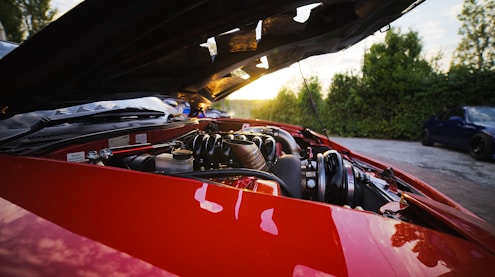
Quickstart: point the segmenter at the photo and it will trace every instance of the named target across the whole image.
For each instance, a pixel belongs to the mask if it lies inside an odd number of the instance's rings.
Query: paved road
[[[432,147],[423,146],[418,142],[411,142],[388,140],[333,137],[331,139],[349,149],[367,156],[387,163],[394,167],[405,171],[428,183],[495,226],[495,162],[483,162],[474,160],[467,153],[447,148],[437,144]]]

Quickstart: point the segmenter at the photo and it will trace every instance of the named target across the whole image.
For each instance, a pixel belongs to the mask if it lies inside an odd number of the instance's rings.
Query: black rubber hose
[[[214,170],[196,171],[190,172],[174,173],[173,175],[184,177],[188,177],[213,178],[225,176],[252,176],[260,178],[272,180],[278,182],[280,186],[282,191],[285,196],[295,198],[293,194],[287,185],[283,180],[276,176],[272,174],[262,171],[251,169],[218,169]]]

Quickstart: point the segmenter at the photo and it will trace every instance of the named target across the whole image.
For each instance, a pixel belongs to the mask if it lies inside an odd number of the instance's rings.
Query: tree
[[[6,34],[7,36],[7,40],[15,42],[21,42],[23,37],[22,24],[22,14],[20,8],[16,5],[15,0],[0,0],[0,20],[5,29]]]
[[[339,135],[350,135],[348,136],[362,135],[359,130],[362,130],[360,126],[362,115],[363,106],[370,105],[362,97],[362,92],[361,79],[358,75],[351,72],[347,72],[345,73],[338,73],[333,76],[332,82],[329,87],[326,102],[327,109],[324,114],[326,126],[332,134]]]
[[[442,102],[445,103],[443,110],[450,107],[461,105],[495,105],[495,70],[485,70],[472,72],[470,67],[463,65],[452,65],[448,73],[447,86],[448,93],[442,98]]]
[[[417,32],[411,31],[405,34],[401,34],[399,30],[391,30],[386,34],[384,43],[379,43],[372,45],[364,57],[364,62],[362,70],[363,74],[363,80],[367,89],[367,100],[380,99],[382,104],[381,109],[385,116],[391,116],[394,108],[393,105],[401,101],[410,101],[425,79],[434,71],[426,60],[420,55],[422,50],[422,44]]]
[[[282,87],[275,98],[271,100],[264,104],[252,109],[251,112],[251,116],[254,118],[274,121],[287,123],[292,124],[298,124],[301,122],[300,118],[300,114],[297,103],[297,98],[294,92],[292,92],[288,87]]]
[[[483,1],[482,5],[476,0],[464,0],[462,13],[458,15],[458,19],[463,23],[459,30],[459,34],[463,36],[455,52],[454,57],[454,62],[470,67],[472,71],[495,70],[495,1],[491,0]]]
[[[417,137],[423,120],[434,110],[437,104],[436,97],[445,91],[442,87],[434,86],[435,82],[441,83],[443,75],[435,72],[435,68],[421,56],[422,44],[417,32],[411,31],[401,35],[400,30],[393,29],[386,34],[384,42],[373,44],[365,54],[362,69],[362,75],[349,73],[335,75],[329,89],[327,100],[328,112],[326,119],[332,132],[341,135],[403,139],[413,139]]]
[[[372,120],[375,128],[371,134],[376,135],[394,136],[398,137],[409,136],[410,129],[415,127],[416,123],[410,122],[417,112],[418,95],[422,92],[427,91],[430,85],[429,80],[436,75],[432,67],[421,55],[422,44],[417,32],[411,31],[401,35],[400,30],[393,29],[386,34],[384,43],[373,44],[365,55],[363,67],[363,83],[364,87],[362,98],[374,105],[363,107],[363,111],[368,114],[367,120]]]
[[[50,4],[50,0],[17,0],[18,5],[20,6],[22,11],[23,25],[25,30],[27,34],[27,39],[42,29],[49,24],[52,20],[57,11],[56,9],[50,9],[49,2]]]
[[[22,40],[27,39],[42,29],[52,21],[57,10],[55,9],[50,9],[50,0],[0,0],[0,19],[5,28],[7,35],[7,39],[16,42],[22,42]]]

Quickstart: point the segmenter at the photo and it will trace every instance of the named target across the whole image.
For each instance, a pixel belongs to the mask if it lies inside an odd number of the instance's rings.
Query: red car
[[[323,135],[302,127],[264,121],[227,118],[174,118],[161,99],[174,98],[189,101],[193,114],[206,110],[210,104],[264,75],[313,55],[336,52],[357,42],[388,24],[421,2],[413,0],[360,1],[325,1],[304,8],[312,10],[306,22],[293,21],[297,8],[314,2],[308,1],[117,1],[87,0],[0,59],[0,177],[0,276],[422,276],[492,276],[495,272],[495,232],[492,226],[416,177],[340,146]]]

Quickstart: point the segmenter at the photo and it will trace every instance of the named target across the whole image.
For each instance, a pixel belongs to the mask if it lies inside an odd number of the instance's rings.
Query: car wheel
[[[428,146],[432,146],[434,143],[432,139],[431,138],[429,130],[426,128],[422,130],[421,137],[421,141],[422,145]]]
[[[491,157],[493,148],[493,144],[490,137],[484,134],[478,133],[471,138],[469,145],[469,152],[471,156],[475,159],[480,160],[487,160]]]

